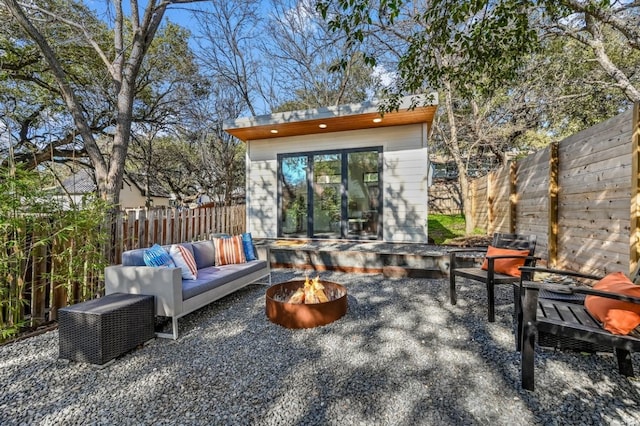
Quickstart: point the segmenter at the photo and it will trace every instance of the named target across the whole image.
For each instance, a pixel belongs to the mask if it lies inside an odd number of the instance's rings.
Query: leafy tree
[[[640,100],[637,83],[615,60],[606,50],[607,40],[613,37],[623,40],[627,50],[640,50],[640,28],[637,24],[640,13],[640,3],[604,0],[592,1],[568,0],[555,1],[485,0],[464,0],[460,1],[432,0],[421,6],[405,0],[323,0],[318,3],[318,8],[334,30],[343,33],[353,43],[360,43],[380,29],[390,29],[402,19],[409,19],[408,47],[402,52],[398,65],[400,81],[397,88],[407,93],[424,89],[425,85],[438,85],[444,77],[472,94],[476,93],[480,82],[484,91],[501,87],[504,82],[513,79],[528,54],[539,49],[541,40],[549,35],[573,39],[591,49],[599,64],[631,101]],[[377,56],[372,45],[366,45],[366,57],[369,63],[376,64]],[[459,59],[453,61],[445,59],[453,56]],[[473,85],[463,84],[473,80]]]
[[[391,40],[382,45],[397,46],[406,43],[404,50],[391,49],[398,59],[396,63],[397,80],[387,91],[391,100],[384,108],[389,111],[395,109],[400,96],[406,93],[424,92],[434,88],[440,90],[445,120],[436,122],[437,132],[459,169],[459,177],[462,193],[469,192],[465,159],[470,157],[471,149],[483,146],[500,155],[496,140],[540,142],[531,133],[517,125],[509,131],[509,126],[528,121],[515,109],[506,107],[515,93],[525,104],[532,101],[530,96],[518,90],[517,80],[533,56],[538,55],[551,37],[570,38],[589,50],[608,78],[631,100],[639,100],[632,80],[637,76],[637,65],[626,68],[613,60],[627,56],[614,53],[620,50],[632,53],[638,49],[639,32],[637,22],[640,5],[634,3],[599,1],[533,1],[501,0],[461,1],[433,0],[422,6],[402,0],[328,0],[319,2],[319,9],[332,29],[363,49],[367,63],[374,65],[384,56],[376,48],[382,44],[370,41]],[[533,122],[541,126],[551,110],[539,107],[521,109],[535,114]],[[492,141],[487,130],[496,125],[508,133]],[[465,216],[469,218],[469,206],[465,206]],[[467,232],[471,232],[472,224],[467,223]],[[498,109],[486,108],[494,104]],[[616,49],[607,51],[608,46]]]
[[[84,151],[90,159],[95,171],[98,189],[103,198],[112,205],[117,205],[130,139],[140,73],[144,61],[162,21],[165,11],[170,5],[190,2],[185,0],[153,0],[148,2],[145,10],[141,12],[138,2],[131,2],[128,20],[121,0],[113,1],[113,19],[110,23],[111,36],[105,38],[105,24],[98,20],[81,2],[40,2],[20,3],[15,0],[2,0],[0,7],[4,16],[9,16],[11,25],[16,25],[21,31],[16,33],[20,38],[19,45],[28,45],[32,52],[38,51],[46,63],[50,81],[54,83],[73,124],[73,132],[81,138]],[[91,108],[82,94],[87,87],[93,88],[92,84],[82,84],[74,79],[76,69],[94,61],[101,64],[102,78],[95,80],[103,83],[108,93],[107,102],[112,101],[112,113],[107,121],[113,130],[113,136],[106,152],[98,145],[92,120]],[[66,40],[74,40],[73,49],[83,49],[80,57],[76,56],[70,61],[65,60]],[[54,26],[40,25],[41,22],[55,22]]]
[[[234,118],[238,116],[243,107],[243,103],[238,92],[227,86],[216,85],[212,87],[212,93],[207,103],[190,106],[188,124],[178,129],[178,136],[182,142],[191,146],[189,162],[184,164],[184,168],[192,171],[195,187],[199,193],[208,195],[210,199],[218,204],[231,205],[235,195],[243,194],[245,185],[245,147],[244,143],[234,138],[223,130],[223,119],[228,118]]]
[[[153,188],[158,188],[176,196],[176,201],[184,203],[187,195],[191,195],[198,192],[196,171],[197,157],[193,143],[182,140],[173,133],[165,133],[153,127],[149,127],[145,133],[138,133],[134,135],[127,162],[127,170],[136,174],[144,185],[147,192]]]
[[[8,149],[11,148],[16,161],[32,168],[39,163],[55,158],[58,162],[75,157],[78,152],[82,153],[82,145],[77,143],[75,127],[63,99],[59,88],[40,52],[35,44],[21,36],[23,32],[17,22],[11,18],[8,10],[0,2],[0,16],[5,24],[0,29],[0,50],[3,54],[0,64],[0,105],[2,106],[5,135],[5,143],[0,149],[0,162],[6,166],[8,162]],[[92,99],[105,99],[105,90],[99,85],[103,80],[101,73],[95,73],[97,63],[89,52],[86,45],[69,42],[58,45],[57,53],[60,61],[68,70],[70,84],[91,87],[94,93],[90,95]],[[58,36],[64,32],[64,26],[56,21],[49,21],[42,26],[42,31],[52,37]],[[95,132],[99,132],[109,124],[103,117],[96,115],[97,123],[92,118],[90,125]],[[79,93],[83,98],[83,102],[88,104],[89,99],[84,99],[84,93]],[[60,12],[70,15],[73,11],[64,10]],[[94,111],[91,107],[87,112]]]

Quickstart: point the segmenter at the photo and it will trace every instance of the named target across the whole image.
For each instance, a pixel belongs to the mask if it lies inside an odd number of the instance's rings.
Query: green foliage
[[[89,299],[101,290],[98,285],[106,263],[102,250],[107,234],[104,228],[107,206],[100,200],[88,201],[81,209],[63,210],[60,203],[45,190],[43,176],[36,171],[26,171],[20,168],[15,170],[0,168],[0,322],[0,339],[5,339],[19,332],[29,321],[30,300],[26,297],[37,289],[32,286],[57,288],[63,286],[67,289],[68,301]],[[41,277],[29,273],[31,264],[53,264],[53,271]]]
[[[100,198],[92,197],[83,201],[80,206],[75,206],[70,210],[61,210],[52,215],[52,232],[50,238],[41,241],[51,245],[51,260],[58,268],[54,267],[49,276],[50,281],[53,286],[65,286],[68,302],[72,303],[75,300],[85,300],[93,298],[101,293],[102,289],[100,285],[104,268],[108,265],[104,250],[109,237],[109,229],[104,222],[110,207]]]
[[[490,93],[515,77],[517,70],[521,67],[523,55],[536,51],[539,45],[537,33],[529,26],[527,2],[504,0],[497,1],[481,0],[454,2],[447,0],[436,0],[429,2],[428,7],[421,8],[417,6],[410,12],[402,9],[412,4],[404,0],[377,1],[373,0],[339,0],[319,2],[318,10],[330,20],[329,27],[335,31],[343,33],[353,43],[364,43],[366,34],[373,33],[374,25],[391,25],[402,19],[411,23],[410,30],[404,37],[408,47],[401,52],[397,68],[399,79],[398,87],[392,88],[389,94],[398,97],[405,93],[419,93],[435,87],[441,87],[444,80],[451,82],[465,97],[480,93]],[[365,54],[367,64],[373,65],[379,61],[379,52],[374,43]],[[392,109],[395,105],[393,100],[387,108]],[[337,11],[330,10],[332,5],[337,5]]]

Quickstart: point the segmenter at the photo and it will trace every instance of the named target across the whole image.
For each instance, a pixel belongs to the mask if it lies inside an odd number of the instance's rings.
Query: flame
[[[306,303],[304,304],[323,303],[329,301],[323,286],[320,281],[320,277],[316,276],[313,280],[310,280],[308,274],[305,279],[304,286],[296,290],[293,295],[289,298],[288,303],[299,304]]]

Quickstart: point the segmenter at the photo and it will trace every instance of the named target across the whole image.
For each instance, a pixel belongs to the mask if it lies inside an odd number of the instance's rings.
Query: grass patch
[[[461,214],[452,215],[438,214],[428,214],[428,235],[433,239],[436,244],[442,244],[453,238],[460,237],[465,235],[465,223],[464,216]]]
[[[465,224],[464,215],[460,214],[451,215],[441,214],[428,214],[428,235],[437,244],[447,244],[450,240],[466,236],[465,231]],[[480,229],[475,229],[473,235],[485,235],[485,233]]]

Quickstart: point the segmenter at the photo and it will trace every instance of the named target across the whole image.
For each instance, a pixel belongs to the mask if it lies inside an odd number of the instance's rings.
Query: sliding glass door
[[[375,239],[381,238],[381,169],[381,147],[372,148],[278,155],[279,173],[279,224],[278,235],[284,237]]]

